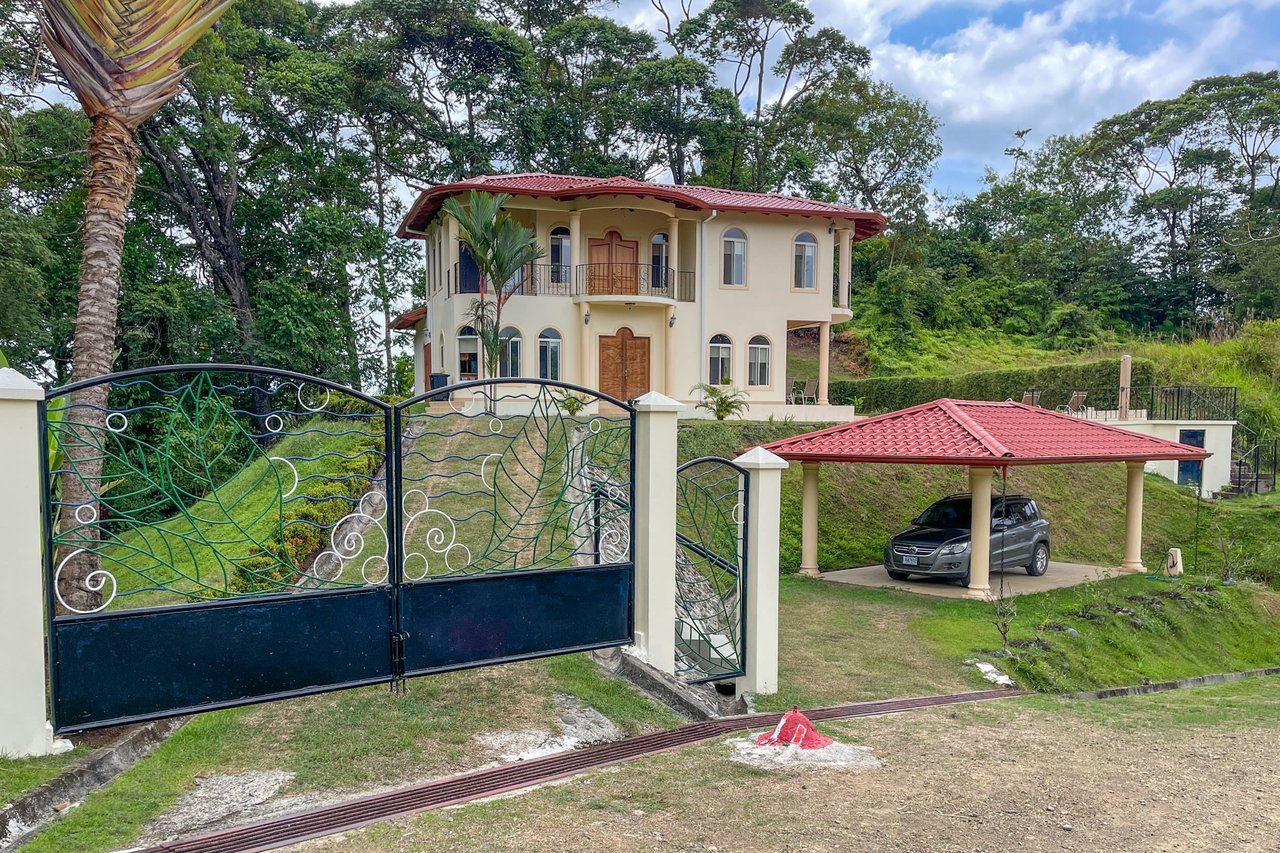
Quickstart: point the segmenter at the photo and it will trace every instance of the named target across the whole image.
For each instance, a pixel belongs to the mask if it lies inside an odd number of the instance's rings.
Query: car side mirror
[[[992,522],[992,530],[1003,530],[1012,526],[1010,519],[1001,519],[997,519]]]

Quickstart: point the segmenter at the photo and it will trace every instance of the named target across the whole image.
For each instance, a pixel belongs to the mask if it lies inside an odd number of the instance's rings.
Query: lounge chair
[[[1081,391],[1073,391],[1068,403],[1064,406],[1058,407],[1057,411],[1077,416],[1084,416],[1086,413],[1085,401],[1087,396],[1087,392]]]
[[[1021,404],[1029,406],[1039,407],[1042,392],[1040,391],[1027,390],[1022,396]]]
[[[816,393],[818,385],[818,380],[814,378],[806,381],[803,389],[798,398],[798,402],[802,404],[816,404],[817,400]]]

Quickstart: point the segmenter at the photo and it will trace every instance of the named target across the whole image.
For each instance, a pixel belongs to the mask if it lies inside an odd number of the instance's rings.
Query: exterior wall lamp
[[[584,325],[589,325],[591,319],[591,315],[590,310],[584,314],[583,318],[584,322]]]
[[[673,328],[676,322],[676,317],[673,313],[668,319],[667,324],[669,328]]]

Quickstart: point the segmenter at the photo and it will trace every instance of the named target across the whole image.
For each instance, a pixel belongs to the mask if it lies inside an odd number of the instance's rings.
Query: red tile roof
[[[1121,461],[1176,460],[1202,460],[1211,455],[1202,449],[1144,435],[1083,418],[1013,402],[966,401],[943,399],[906,409],[770,443],[764,448],[788,460],[920,464],[964,464],[996,466]]]
[[[690,185],[679,186],[646,182],[625,177],[599,178],[537,173],[479,176],[465,181],[433,187],[422,192],[399,227],[398,237],[416,237],[437,214],[445,198],[472,190],[564,200],[611,195],[635,196],[669,202],[680,208],[695,210],[713,210],[818,217],[852,223],[856,240],[873,237],[885,228],[885,219],[880,214],[826,202],[772,193],[757,193]]]
[[[402,313],[391,321],[391,329],[396,330],[413,330],[419,322],[425,319],[428,309],[425,307],[418,307]]]

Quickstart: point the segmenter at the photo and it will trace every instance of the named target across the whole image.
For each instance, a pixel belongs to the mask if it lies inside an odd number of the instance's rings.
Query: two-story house
[[[849,319],[849,261],[852,242],[879,234],[886,221],[876,213],[790,196],[651,183],[620,177],[605,179],[546,174],[482,176],[425,190],[405,217],[397,234],[424,242],[426,304],[398,317],[395,328],[415,330],[415,392],[423,391],[432,373],[447,374],[449,383],[478,378],[482,362],[477,338],[466,317],[481,288],[476,266],[458,239],[458,224],[440,210],[445,199],[473,190],[510,194],[507,213],[532,230],[545,255],[502,285],[510,295],[502,315],[504,346],[499,373],[505,376],[559,379],[629,400],[653,389],[679,400],[697,400],[696,383],[731,385],[745,391],[757,416],[784,404],[790,394],[786,365],[788,331],[816,327],[820,340],[817,403],[827,403],[830,325]]]

